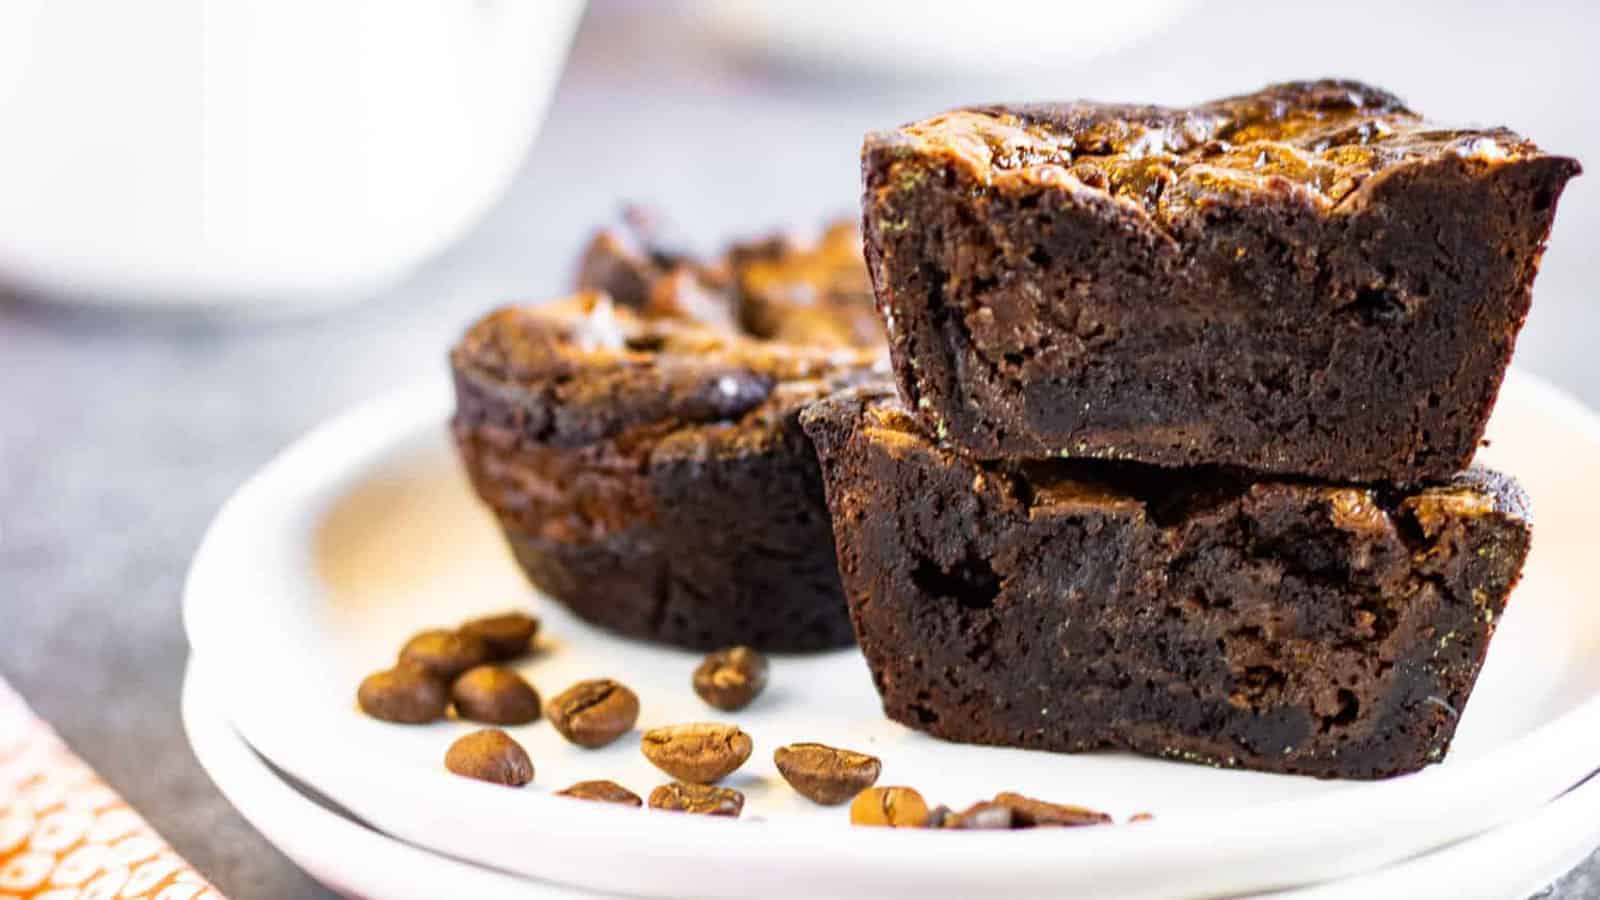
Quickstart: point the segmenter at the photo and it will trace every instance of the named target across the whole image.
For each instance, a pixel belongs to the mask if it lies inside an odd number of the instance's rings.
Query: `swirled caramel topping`
[[[955,110],[903,127],[896,136],[921,151],[946,157],[985,184],[1008,178],[1045,183],[1068,181],[1140,204],[1153,214],[1159,212],[1167,189],[1182,179],[1204,190],[1255,187],[1269,179],[1282,179],[1328,204],[1338,204],[1372,174],[1414,158],[1450,155],[1491,164],[1538,154],[1538,147],[1505,128],[1446,128],[1423,119],[1390,93],[1357,82],[1326,80],[1275,85],[1259,92],[1185,108],[1089,103],[998,105]]]

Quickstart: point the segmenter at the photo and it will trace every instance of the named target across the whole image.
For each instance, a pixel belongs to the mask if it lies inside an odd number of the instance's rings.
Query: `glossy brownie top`
[[[859,349],[756,340],[691,321],[638,315],[600,292],[584,292],[556,302],[503,307],[475,323],[450,354],[458,378],[467,378],[499,395],[502,403],[524,408],[549,442],[564,443],[599,439],[647,422],[707,422],[736,420],[766,405],[782,410],[824,392],[830,385],[882,369],[881,353]]]
[[[1445,482],[1402,488],[1384,488],[1320,483],[1209,466],[1175,469],[1116,461],[1052,459],[979,462],[986,476],[1003,479],[1012,495],[1031,515],[1053,509],[1095,509],[1135,515],[1167,528],[1247,492],[1285,488],[1326,499],[1337,529],[1357,534],[1395,529],[1395,517],[1402,516],[1426,533],[1450,522],[1490,515],[1532,524],[1526,491],[1511,477],[1474,464]],[[875,383],[844,390],[810,404],[802,413],[802,423],[825,454],[840,447],[851,435],[873,442],[893,453],[929,453],[954,461],[958,455],[934,442],[886,384]]]
[[[1386,91],[1354,81],[1325,80],[1274,85],[1257,92],[1185,108],[1081,102],[981,106],[955,110],[887,132],[868,135],[867,144],[945,159],[984,184],[1006,176],[1044,184],[1073,183],[1141,204],[1151,213],[1160,209],[1163,190],[1177,178],[1210,183],[1216,190],[1265,190],[1270,179],[1286,179],[1329,205],[1336,205],[1375,173],[1419,159],[1453,157],[1494,165],[1545,155],[1531,142],[1504,128],[1455,128],[1428,122]]]

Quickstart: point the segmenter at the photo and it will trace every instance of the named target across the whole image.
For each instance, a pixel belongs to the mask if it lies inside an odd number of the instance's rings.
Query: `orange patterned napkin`
[[[223,900],[219,893],[165,844],[155,831],[62,742],[5,683],[0,680],[0,900]]]

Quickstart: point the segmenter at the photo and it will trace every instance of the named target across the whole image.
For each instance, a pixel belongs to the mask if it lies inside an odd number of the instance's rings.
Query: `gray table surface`
[[[469,236],[383,296],[317,319],[263,323],[218,316],[141,318],[118,313],[69,311],[22,296],[0,299],[0,673],[226,894],[238,899],[329,896],[262,840],[223,800],[194,762],[179,725],[177,695],[187,649],[177,614],[184,568],[213,512],[232,489],[287,442],[323,418],[386,387],[440,371],[444,349],[473,314],[499,299],[552,295],[568,283],[571,261],[589,230],[631,198],[659,204],[709,247],[726,235],[777,225],[811,223],[852,208],[857,189],[855,150],[862,131],[966,100],[1045,95],[1192,100],[1292,75],[1353,71],[1404,91],[1420,107],[1462,117],[1504,119],[1556,148],[1600,151],[1594,122],[1572,122],[1568,101],[1586,108],[1600,85],[1589,26],[1578,27],[1562,4],[1525,10],[1516,22],[1501,22],[1471,4],[1435,42],[1435,53],[1473,64],[1449,69],[1390,52],[1411,34],[1434,34],[1435,14],[1390,14],[1385,33],[1399,44],[1328,39],[1306,47],[1271,44],[1221,68],[1214,59],[1268,20],[1295,33],[1280,5],[1232,6],[1186,19],[1149,41],[1088,67],[1020,85],[967,80],[886,82],[766,69],[727,52],[671,7],[607,3],[590,10],[546,127],[507,197]],[[1600,266],[1578,243],[1600,219],[1598,196],[1580,181],[1568,195],[1518,360],[1600,405],[1600,372],[1585,358],[1597,320],[1581,290]],[[1600,897],[1600,857],[1594,857],[1544,895],[1554,898]],[[1375,3],[1341,13],[1351,22],[1384,9]],[[1500,50],[1538,48],[1510,60]]]

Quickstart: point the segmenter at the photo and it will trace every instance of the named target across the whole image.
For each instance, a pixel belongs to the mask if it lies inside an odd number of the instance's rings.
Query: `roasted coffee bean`
[[[649,798],[649,806],[654,809],[718,816],[736,817],[740,815],[745,799],[743,794],[733,789],[689,783],[672,783],[659,786],[652,791]]]
[[[1112,819],[1108,814],[1077,806],[1046,802],[1012,792],[1002,792],[994,797],[992,803],[1009,807],[1013,816],[1013,827],[1024,828],[1052,826],[1059,827],[1071,827],[1111,823]]]
[[[774,755],[775,764],[783,777],[796,791],[818,804],[833,805],[844,803],[875,783],[881,771],[881,762],[877,758],[853,751],[835,748],[818,743],[798,743],[779,748]]]
[[[558,795],[586,800],[638,807],[643,804],[641,798],[626,788],[612,781],[606,780],[593,780],[579,782],[557,793]]]
[[[956,827],[958,815],[946,805],[941,804],[931,809],[922,827],[931,828],[937,828]]]
[[[742,645],[710,653],[693,673],[692,684],[694,690],[707,704],[725,711],[735,711],[746,707],[765,688],[768,678],[769,666],[765,656],[753,649]]]
[[[910,787],[891,787],[872,787],[857,794],[850,807],[850,818],[853,825],[899,827],[923,827],[929,819],[929,808],[920,793]]]
[[[539,718],[541,705],[537,691],[513,671],[498,666],[484,665],[469,670],[458,677],[452,686],[451,695],[457,714],[461,718],[488,724],[517,725],[529,723]]]
[[[498,729],[485,729],[467,734],[454,742],[448,750],[445,759],[446,768],[453,774],[501,785],[519,787],[533,781],[534,767],[524,748],[506,733]]]
[[[374,673],[366,677],[360,684],[357,697],[359,707],[368,715],[390,722],[409,724],[421,724],[434,721],[444,716],[449,702],[448,692],[443,682],[427,670],[415,665],[402,664],[394,668]]]
[[[641,738],[641,752],[657,767],[680,781],[707,784],[717,781],[738,769],[750,756],[754,745],[750,736],[735,726],[712,723],[691,723],[651,729]]]
[[[487,647],[491,661],[507,661],[527,654],[540,626],[539,619],[520,612],[509,612],[502,614],[483,617],[466,622],[458,629],[460,633],[480,639]]]
[[[448,683],[464,672],[488,661],[489,653],[487,646],[479,638],[444,629],[431,629],[415,635],[402,649],[399,658],[402,663],[410,663],[421,666]]]
[[[611,679],[594,679],[577,683],[551,700],[546,706],[546,715],[554,726],[567,740],[587,748],[596,748],[606,745],[633,728],[639,713],[638,697],[625,686]]]
[[[993,802],[978,802],[952,817],[951,821],[945,822],[945,827],[972,830],[1005,830],[1014,827],[1015,821],[1014,811],[1011,807]]]

